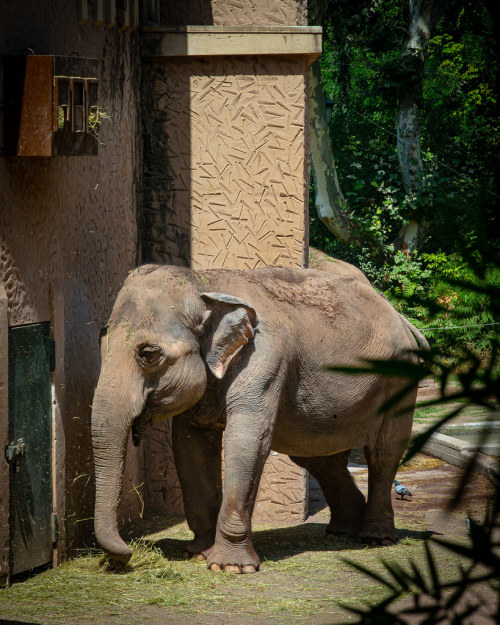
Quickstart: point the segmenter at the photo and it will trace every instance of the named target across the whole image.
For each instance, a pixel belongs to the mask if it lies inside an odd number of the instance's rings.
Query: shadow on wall
[[[183,2],[172,2],[167,0],[161,2],[161,24],[176,25],[213,25],[214,21],[212,7],[213,0],[186,0]]]
[[[167,263],[176,265],[189,266],[191,255],[191,152],[190,119],[186,112],[190,110],[190,82],[188,74],[177,74],[175,83],[168,81],[164,65],[153,60],[145,60],[143,64],[142,81],[143,157],[143,211],[139,226],[139,233],[141,244],[140,261],[146,263]]]
[[[167,83],[164,65],[144,58],[142,77],[142,113],[144,158],[143,181],[143,211],[139,218],[140,262],[166,263],[185,266],[191,265],[191,148],[190,115],[185,115],[190,109],[190,77],[188,73],[183,74],[174,84]],[[213,25],[212,0],[189,0],[183,3],[161,1],[160,24],[171,26],[194,25]]]

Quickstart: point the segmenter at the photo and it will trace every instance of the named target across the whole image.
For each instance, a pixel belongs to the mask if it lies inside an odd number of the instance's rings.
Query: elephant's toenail
[[[249,574],[254,573],[256,572],[256,568],[252,565],[245,565],[242,569],[241,573],[242,572],[244,574]]]
[[[240,568],[236,565],[227,565],[224,569],[225,572],[239,574],[241,573]]]
[[[216,572],[220,572],[221,570],[221,569],[218,564],[214,563],[211,565],[210,566],[210,570]]]
[[[194,560],[202,562],[201,561],[207,560],[206,559],[206,557],[202,554],[200,553],[193,556]]]

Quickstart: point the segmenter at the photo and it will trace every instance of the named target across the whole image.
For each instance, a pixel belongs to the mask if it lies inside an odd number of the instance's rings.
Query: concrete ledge
[[[143,49],[143,56],[153,57],[158,60],[164,57],[183,56],[246,55],[304,55],[312,59],[317,58],[322,53],[321,27],[314,26],[188,26],[179,26],[175,27],[142,27]]]
[[[464,468],[471,460],[474,456],[471,444],[462,440],[436,432],[422,448],[422,452],[428,455],[439,458],[457,467]],[[495,482],[498,469],[498,462],[493,458],[482,453],[476,453],[474,470],[484,475]]]

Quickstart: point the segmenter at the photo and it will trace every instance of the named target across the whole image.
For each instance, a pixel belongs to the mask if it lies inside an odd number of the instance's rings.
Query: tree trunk
[[[422,97],[422,87],[421,74],[424,62],[424,48],[439,17],[444,7],[445,2],[438,0],[409,0],[410,10],[409,32],[402,55],[415,72],[408,82],[408,88],[400,98],[397,122],[397,147],[399,164],[403,182],[407,194],[414,193],[418,188],[420,175],[423,169],[421,154],[420,127],[418,104]],[[395,249],[403,249],[413,252],[423,245],[430,227],[430,223],[420,223],[412,220],[401,228],[394,243]]]
[[[311,64],[309,73],[310,107],[310,123],[311,159],[316,187],[316,199],[315,203],[318,216],[328,229],[338,238],[348,244],[355,241],[356,227],[346,213],[347,204],[339,185],[332,149],[327,120],[324,92],[319,62],[318,60]]]

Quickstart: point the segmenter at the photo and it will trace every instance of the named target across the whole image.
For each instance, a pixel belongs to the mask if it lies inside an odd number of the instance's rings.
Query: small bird
[[[401,484],[400,484],[396,479],[394,483],[395,485],[395,492],[399,495],[401,496],[401,500],[404,500],[404,495],[412,497],[412,493],[411,493],[408,488]]]

